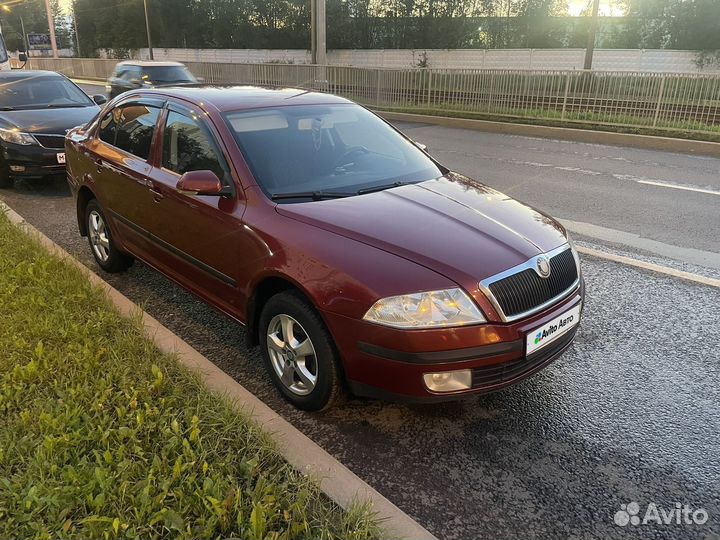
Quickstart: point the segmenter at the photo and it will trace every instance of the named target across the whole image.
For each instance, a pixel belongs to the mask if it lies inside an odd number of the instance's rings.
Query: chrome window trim
[[[489,300],[499,315],[502,322],[509,323],[530,316],[543,310],[566,297],[576,289],[580,281],[580,264],[578,255],[576,251],[569,242],[568,242],[548,252],[538,254],[529,259],[525,262],[483,280],[479,282],[479,287]],[[577,271],[577,277],[570,287],[558,295],[543,303],[529,310],[509,317],[505,315],[503,310],[496,299],[489,286],[495,282],[528,269],[534,270],[537,257],[543,254],[549,259],[571,248],[575,262]]]

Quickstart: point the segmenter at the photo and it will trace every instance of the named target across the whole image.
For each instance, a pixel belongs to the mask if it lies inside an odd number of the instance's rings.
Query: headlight
[[[362,318],[365,320],[392,327],[405,329],[445,327],[460,326],[487,322],[473,300],[460,288],[424,292],[384,298],[377,301]]]
[[[3,141],[15,144],[24,145],[30,145],[37,144],[36,139],[32,135],[12,129],[6,129],[0,128],[0,137]]]

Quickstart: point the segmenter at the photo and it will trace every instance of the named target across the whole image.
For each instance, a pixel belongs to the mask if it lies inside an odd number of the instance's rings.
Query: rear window
[[[100,123],[99,137],[104,141],[142,159],[148,159],[150,152],[152,139],[156,123],[160,113],[160,108],[146,105],[134,104],[115,108],[102,119]]]

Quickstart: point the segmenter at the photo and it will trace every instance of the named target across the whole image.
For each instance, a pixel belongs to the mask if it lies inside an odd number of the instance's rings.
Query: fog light
[[[449,392],[461,390],[470,389],[472,385],[472,374],[470,369],[432,373],[427,373],[423,375],[424,383],[429,390],[435,392]]]
[[[10,170],[13,172],[21,172],[25,171],[25,167],[20,165],[10,165]]]

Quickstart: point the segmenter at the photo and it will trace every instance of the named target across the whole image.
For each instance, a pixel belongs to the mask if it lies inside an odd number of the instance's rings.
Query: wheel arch
[[[282,292],[289,291],[294,291],[303,296],[318,313],[321,319],[323,318],[321,313],[311,296],[306,290],[296,282],[287,276],[276,274],[270,274],[259,279],[252,289],[252,293],[249,297],[246,309],[246,318],[247,338],[248,344],[253,346],[259,344],[258,327],[258,323],[262,309],[266,302],[273,296]]]
[[[85,216],[87,205],[91,200],[96,199],[94,192],[86,186],[82,186],[79,190],[76,199],[76,207],[78,227],[81,236],[85,237],[88,233],[87,228],[87,224],[85,221]]]

